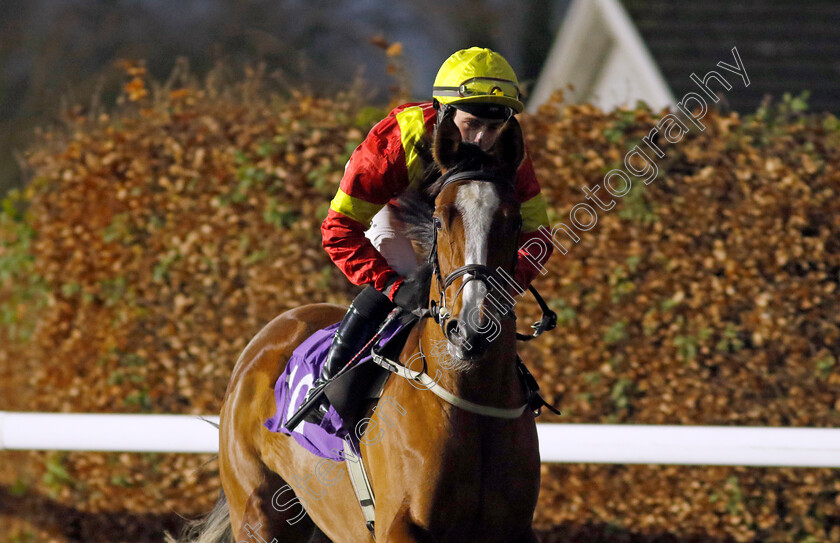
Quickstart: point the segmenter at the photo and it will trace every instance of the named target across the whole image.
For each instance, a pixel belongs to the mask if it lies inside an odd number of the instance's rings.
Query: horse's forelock
[[[458,152],[458,161],[456,165],[446,171],[447,175],[467,171],[496,172],[502,180],[511,176],[505,165],[499,163],[494,156],[481,150],[476,144],[462,144]],[[420,184],[420,192],[431,201],[435,200],[442,190],[445,179],[441,177],[442,169],[436,164],[431,164],[425,172],[424,179]],[[501,181],[495,184],[501,197],[506,201],[512,198],[513,184],[513,178],[508,182]]]

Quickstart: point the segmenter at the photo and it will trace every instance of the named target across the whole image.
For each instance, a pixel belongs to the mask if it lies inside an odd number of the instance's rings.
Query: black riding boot
[[[386,296],[369,285],[356,296],[336,331],[319,377],[313,384],[304,400],[304,404],[313,392],[324,382],[334,375],[369,341],[384,319],[395,306]],[[303,420],[310,423],[319,424],[330,407],[328,399],[323,393],[318,404],[312,408]]]

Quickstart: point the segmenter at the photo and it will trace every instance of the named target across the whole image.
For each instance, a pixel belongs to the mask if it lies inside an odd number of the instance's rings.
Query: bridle
[[[398,360],[393,360],[380,353],[386,346],[372,347],[370,352],[376,364],[411,381],[417,381],[447,402],[472,413],[506,419],[517,419],[527,408],[531,408],[538,415],[542,406],[546,406],[554,412],[560,414],[554,407],[546,403],[539,394],[539,385],[517,355],[516,358],[516,372],[525,391],[527,400],[525,405],[511,409],[490,407],[469,402],[447,391],[428,375],[426,357],[422,350],[422,338],[418,346],[424,368],[418,372],[407,367]],[[457,279],[468,274],[452,300],[457,299],[467,282],[477,280],[485,284],[489,294],[502,289],[503,281],[498,272],[486,265],[468,264],[455,269],[444,278],[441,272],[437,248],[437,225],[435,224],[432,244],[427,259],[437,280],[439,299],[430,301],[428,308],[418,308],[410,312],[419,320],[431,317],[440,325],[446,338],[446,320],[452,317],[446,302],[446,289]],[[533,286],[528,286],[543,312],[541,320],[533,324],[534,333],[529,335],[516,332],[517,340],[528,341],[556,327],[556,317]],[[495,172],[472,170],[473,171],[448,172],[442,176],[441,192],[449,184],[462,180],[498,183],[509,181]],[[516,321],[513,304],[507,301],[511,297],[506,294],[497,304],[504,312],[501,318]],[[377,333],[363,349],[364,352],[401,313],[402,309],[398,307],[392,311]],[[511,262],[511,273],[517,261],[518,251]]]
[[[561,413],[539,395],[539,386],[517,354],[515,358],[515,370],[525,396],[525,403],[515,408],[503,408],[479,404],[462,398],[446,389],[427,374],[428,364],[422,347],[423,337],[419,337],[418,348],[423,364],[422,371],[415,371],[403,364],[398,356],[394,361],[381,353],[385,346],[371,346],[399,315],[402,309],[397,307],[390,315],[360,353],[370,348],[371,357],[375,364],[408,380],[415,387],[430,391],[449,404],[473,414],[510,421],[519,419],[527,409],[531,410],[536,418],[544,405],[557,415]],[[446,290],[456,280],[468,274],[453,298],[453,302],[458,298],[467,283],[474,280],[481,281],[487,289],[488,295],[503,288],[500,274],[489,266],[481,264],[467,264],[452,271],[444,279],[442,275],[438,255],[437,238],[438,224],[433,224],[433,241],[427,259],[437,280],[439,296],[438,302],[431,300],[428,308],[412,311],[419,320],[431,316],[440,327],[447,338],[446,322],[452,315],[446,304]],[[364,470],[364,463],[348,463],[348,469],[369,530],[374,534],[375,504],[372,490]],[[456,172],[450,171],[441,177],[442,182],[440,191],[450,184],[462,180],[488,182],[497,184],[509,181],[497,173],[477,170]],[[536,330],[533,335],[516,334],[518,340],[529,340],[556,326],[556,316],[546,305],[533,286],[528,286],[543,310],[542,320],[531,326]],[[497,301],[497,306],[504,310],[500,318],[516,321],[513,305],[502,295],[503,302]],[[518,253],[514,253],[510,271],[514,270]],[[350,442],[346,440],[345,451],[351,453]],[[518,240],[521,222],[516,234]]]
[[[479,281],[484,284],[488,295],[501,289],[504,282],[500,274],[494,269],[489,266],[481,264],[468,264],[457,268],[443,278],[438,257],[437,234],[439,228],[436,223],[433,227],[433,236],[432,245],[427,259],[437,280],[439,299],[430,301],[430,311],[431,315],[444,331],[446,322],[451,316],[451,311],[446,299],[446,290],[458,279],[469,274],[459,287],[452,299],[453,303],[460,295],[466,285],[471,281]],[[510,182],[496,172],[479,170],[461,171],[450,171],[441,177],[442,182],[440,192],[449,185],[458,181],[465,180],[493,183],[497,185]],[[499,318],[506,320],[515,320],[515,315],[512,304],[507,301],[509,295],[500,295],[495,304],[503,311]],[[511,264],[511,273],[516,260],[516,254]],[[515,236],[519,238],[519,228]]]
[[[517,408],[508,409],[485,406],[469,402],[447,391],[428,375],[426,357],[422,349],[422,337],[418,347],[424,367],[418,372],[407,367],[397,359],[393,360],[382,354],[384,346],[372,347],[370,352],[375,363],[391,372],[396,373],[409,380],[420,382],[424,388],[431,391],[447,402],[472,413],[506,419],[517,419],[527,407],[533,409],[536,416],[544,405],[559,415],[554,407],[546,403],[539,394],[539,385],[517,355],[516,358],[516,371],[527,397],[526,404]],[[469,264],[455,269],[444,278],[441,272],[437,249],[437,226],[435,226],[433,240],[428,259],[437,280],[439,295],[439,301],[431,300],[428,308],[421,308],[411,311],[417,319],[432,317],[447,337],[445,325],[451,314],[446,302],[445,290],[458,278],[470,274],[457,291],[453,300],[457,299],[467,282],[477,279],[486,285],[489,294],[502,288],[503,283],[499,273],[487,265]],[[543,313],[541,320],[533,324],[534,333],[529,335],[516,332],[517,340],[528,341],[556,327],[556,317],[533,286],[529,286]],[[472,171],[448,172],[442,176],[441,192],[449,184],[462,180],[498,183],[508,180],[494,172],[474,170]],[[516,321],[516,316],[508,296],[502,296],[505,302],[497,302],[504,312],[503,318]],[[369,343],[375,342],[384,329],[400,316],[402,309],[396,308],[381,326],[379,331]],[[511,273],[516,265],[517,252],[511,264]]]
[[[503,320],[516,320],[513,305],[507,300],[512,296],[502,291],[505,281],[495,269],[483,264],[468,264],[457,268],[443,278],[438,257],[437,237],[438,225],[433,225],[433,238],[427,261],[431,266],[437,280],[439,299],[430,301],[428,313],[440,326],[446,338],[446,321],[451,318],[451,311],[446,299],[446,291],[457,279],[469,274],[459,287],[452,299],[453,304],[469,281],[479,281],[484,284],[489,297],[493,292],[499,292],[500,296],[494,298],[495,306],[503,312],[498,316]],[[439,192],[452,183],[464,180],[493,183],[497,185],[511,182],[496,172],[479,170],[456,171],[450,170],[440,178],[442,182]],[[541,320],[531,325],[536,333],[530,335],[517,333],[517,339],[527,341],[556,326],[556,315],[547,305],[533,286],[528,287],[535,297],[543,313]],[[510,267],[511,277],[517,260],[517,253],[514,254]],[[515,234],[518,240],[522,223]]]

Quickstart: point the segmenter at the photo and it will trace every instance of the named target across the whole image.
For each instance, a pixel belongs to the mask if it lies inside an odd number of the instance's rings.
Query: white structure
[[[840,467],[840,429],[803,428],[737,427],[573,424],[538,424],[542,462],[693,465],[713,465],[791,467]]]
[[[145,452],[205,453],[218,451],[218,416],[115,414],[22,413],[10,412],[0,412],[0,450],[65,450]]]
[[[621,425],[557,424],[537,424],[542,462],[550,463],[592,463],[819,467],[840,468],[840,429]],[[218,416],[102,414],[16,413],[0,412],[0,449],[200,453],[218,453]]]
[[[528,102],[527,109],[532,113],[551,96],[555,90],[562,89],[567,103],[591,102],[606,111],[621,105],[634,106],[637,100],[642,99],[654,110],[674,105],[676,101],[631,19],[618,0],[572,0],[559,32]]]

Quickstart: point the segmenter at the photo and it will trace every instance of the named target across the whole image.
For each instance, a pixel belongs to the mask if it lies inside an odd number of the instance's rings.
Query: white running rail
[[[218,424],[219,416],[206,416],[204,421],[199,416],[181,415],[107,414],[45,413],[0,412],[0,449],[87,451],[206,453],[216,453],[218,449],[218,429],[207,421]]]
[[[542,463],[587,463],[817,467],[840,468],[840,429],[745,427],[622,425],[591,424],[537,424]],[[0,412],[0,450],[55,450],[196,453],[216,453],[218,449],[218,431],[210,422],[218,424],[219,416],[115,414],[84,414]]]

